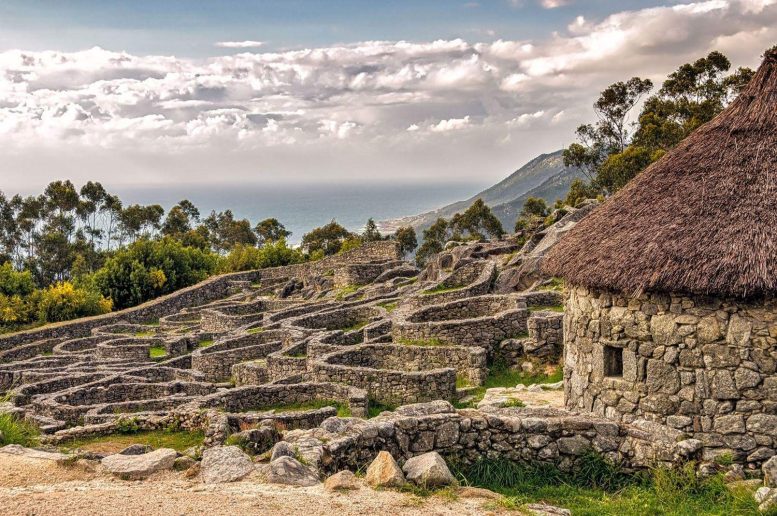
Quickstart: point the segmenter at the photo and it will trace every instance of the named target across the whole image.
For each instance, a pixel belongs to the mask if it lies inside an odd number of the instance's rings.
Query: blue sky
[[[261,1],[213,0],[209,1],[159,0],[103,1],[95,0],[4,0],[0,6],[0,49],[23,48],[30,50],[77,50],[94,46],[137,53],[158,53],[185,56],[210,56],[219,54],[212,42],[230,40],[257,40],[266,42],[266,48],[271,50],[380,39],[389,40],[425,40],[463,38],[481,41],[543,37],[555,30],[562,29],[577,16],[601,17],[616,11],[649,7],[667,2],[628,0],[587,0],[550,9],[542,7],[541,1],[529,0],[512,2],[508,0],[476,1],[414,0],[357,1],[353,0],[269,0]]]
[[[2,0],[0,12],[0,189],[40,188],[52,179],[101,180],[107,184],[146,185],[152,184],[295,183],[454,181],[496,182],[540,153],[555,151],[572,143],[576,126],[593,120],[592,105],[602,88],[635,75],[652,79],[657,86],[676,67],[719,49],[736,66],[758,66],[761,52],[777,43],[777,0],[683,0],[664,2],[624,0],[362,1],[343,0],[313,1],[78,1]]]

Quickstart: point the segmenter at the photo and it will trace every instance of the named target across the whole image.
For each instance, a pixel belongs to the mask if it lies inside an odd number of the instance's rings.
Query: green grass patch
[[[162,358],[167,356],[167,349],[163,346],[153,346],[149,348],[149,354],[150,358]]]
[[[549,280],[549,282],[537,288],[537,290],[544,291],[563,291],[565,285],[563,279],[554,277]]]
[[[141,338],[152,337],[156,335],[156,331],[139,331],[134,333],[134,336],[137,337]]]
[[[455,402],[454,406],[459,409],[464,408],[471,408],[477,405],[477,403],[483,399],[486,389],[502,387],[514,387],[519,384],[527,385],[546,383],[555,383],[563,380],[563,370],[559,365],[550,375],[542,372],[528,374],[518,369],[510,369],[507,365],[500,361],[496,361],[489,369],[489,373],[483,385],[473,390],[470,401],[465,403]]]
[[[398,302],[396,301],[392,301],[394,302],[386,302],[378,303],[377,306],[379,306],[383,308],[388,312],[390,313],[394,311],[398,306]]]
[[[503,404],[503,407],[508,408],[519,408],[524,407],[526,406],[524,402],[519,399],[516,399],[512,398],[508,400]]]
[[[256,328],[252,328],[247,330],[246,333],[249,334],[255,334],[260,333],[264,331],[264,328],[262,327],[258,327]]]
[[[580,466],[570,473],[564,473],[550,465],[524,465],[501,459],[483,459],[469,466],[453,468],[463,483],[491,489],[504,495],[503,508],[520,510],[524,504],[542,502],[570,509],[573,514],[586,516],[611,515],[676,515],[681,516],[704,515],[735,515],[758,514],[757,505],[750,489],[731,489],[724,484],[721,474],[706,479],[695,475],[695,464],[691,463],[680,469],[659,468],[635,474],[630,474],[598,455],[592,453],[582,457]]]
[[[299,351],[301,352],[290,353],[283,355],[285,356],[293,358],[303,358],[307,357],[307,353],[304,351]]]
[[[141,324],[151,327],[159,327],[160,325],[159,319],[153,319],[155,320],[150,320]]]
[[[156,431],[146,431],[130,433],[120,433],[95,437],[69,440],[62,444],[61,448],[66,451],[78,448],[91,451],[117,452],[132,444],[148,445],[154,448],[171,448],[177,451],[181,452],[191,447],[203,445],[204,433],[200,431],[176,431],[158,430]]]
[[[394,342],[402,345],[411,346],[445,346],[450,345],[435,337],[434,338],[422,339],[400,339]]]
[[[372,418],[378,416],[381,412],[388,411],[394,411],[397,407],[393,405],[384,404],[370,398],[368,405],[368,418]]]
[[[565,311],[563,305],[541,305],[539,306],[531,306],[528,308],[529,312],[550,311],[562,313]]]
[[[40,434],[39,430],[35,425],[8,413],[0,413],[0,433],[3,437],[0,437],[0,445],[16,444],[27,447],[35,445]]]
[[[197,348],[205,348],[210,346],[214,344],[214,340],[212,339],[208,339],[199,341]]]
[[[453,286],[451,287],[440,285],[423,291],[421,295],[432,295],[458,291],[462,290],[466,288],[466,286]]]
[[[456,380],[456,388],[460,388],[458,389],[470,387],[472,386],[468,379],[460,375],[457,375]]]
[[[336,300],[342,300],[346,297],[355,293],[360,289],[360,285],[348,285],[341,288],[336,292],[335,297]]]

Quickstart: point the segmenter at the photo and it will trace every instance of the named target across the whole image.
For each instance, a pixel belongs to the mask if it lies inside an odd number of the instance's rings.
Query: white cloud
[[[573,0],[541,0],[541,4],[543,8],[548,9],[554,9],[560,7],[569,5],[573,3]]]
[[[215,43],[215,47],[226,48],[246,49],[251,48],[258,48],[264,45],[264,42],[260,41],[250,40],[243,41],[223,41]]]
[[[637,75],[659,80],[679,65],[717,48],[727,54],[735,65],[756,65],[762,51],[777,42],[777,0],[703,0],[692,3],[622,12],[599,19],[575,18],[566,30],[543,39],[471,42],[460,39],[419,42],[368,41],[336,46],[275,52],[244,52],[201,60],[113,52],[98,48],[75,52],[13,50],[0,53],[0,143],[5,187],[68,175],[82,181],[104,174],[126,181],[140,181],[166,174],[167,180],[213,179],[254,177],[261,173],[356,176],[378,166],[395,175],[469,177],[474,166],[487,166],[495,178],[535,155],[571,143],[575,126],[592,118],[591,105],[599,91],[612,82]]]

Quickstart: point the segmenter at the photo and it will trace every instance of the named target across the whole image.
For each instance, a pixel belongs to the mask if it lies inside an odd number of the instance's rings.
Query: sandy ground
[[[162,472],[144,481],[131,482],[119,480],[107,475],[89,471],[79,466],[58,466],[54,461],[0,454],[0,515],[50,516],[59,515],[159,515],[170,516],[195,514],[211,516],[278,515],[290,516],[297,515],[345,516],[358,515],[453,515],[457,516],[494,514],[503,512],[494,507],[494,501],[478,496],[463,496],[451,497],[435,496],[424,498],[388,490],[376,491],[365,486],[352,492],[332,493],[321,487],[299,488],[262,484],[250,481],[207,486],[184,478],[180,473]]]

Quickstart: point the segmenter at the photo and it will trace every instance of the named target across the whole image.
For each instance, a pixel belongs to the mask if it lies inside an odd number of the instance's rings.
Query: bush
[[[71,282],[61,282],[50,286],[40,292],[38,304],[38,319],[43,322],[56,322],[69,320],[82,317],[104,314],[110,312],[112,308],[112,302],[104,297],[98,292],[76,287]]]
[[[0,446],[4,446],[10,444],[17,444],[23,446],[30,446],[34,445],[40,432],[35,426],[9,413],[0,413]]]
[[[7,296],[29,296],[35,289],[35,285],[32,274],[28,271],[18,272],[9,261],[0,266],[0,294]]]
[[[205,279],[216,270],[217,257],[209,251],[185,246],[180,242],[169,238],[155,241],[141,240],[118,252],[105,263],[104,267],[95,273],[95,282],[102,294],[112,299],[115,307],[121,309],[130,307],[194,284]]]
[[[304,262],[304,256],[299,250],[288,247],[284,238],[277,241],[269,241],[261,248],[238,244],[234,247],[230,254],[220,261],[218,269],[221,273],[243,271],[294,264]]]

